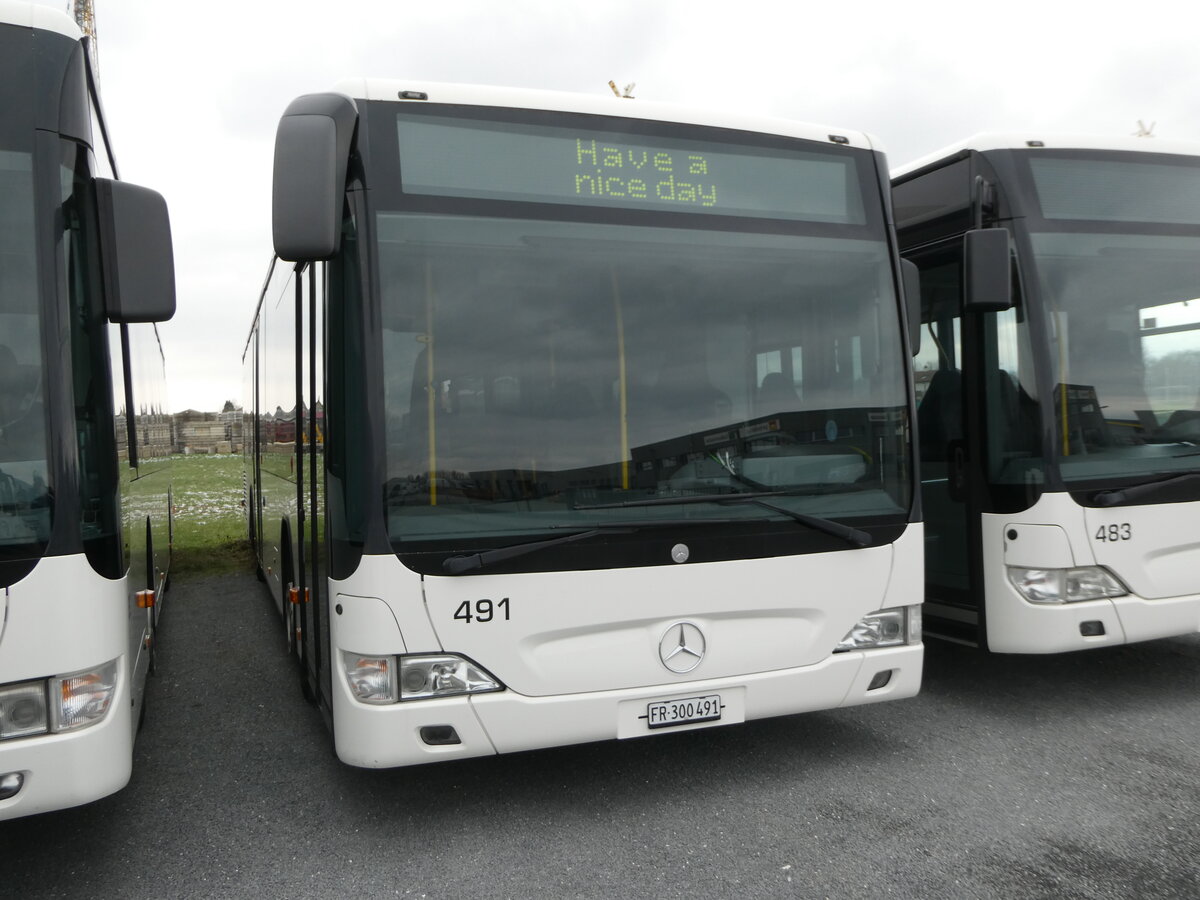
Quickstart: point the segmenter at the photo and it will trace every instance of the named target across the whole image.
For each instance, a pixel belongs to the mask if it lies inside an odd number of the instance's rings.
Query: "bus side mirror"
[[[918,267],[912,261],[901,259],[902,287],[904,294],[911,354],[914,358],[919,353],[921,344],[921,307],[920,276]]]
[[[1005,228],[973,229],[966,232],[964,246],[964,311],[998,312],[1012,307],[1009,233]]]
[[[118,181],[98,177],[95,182],[107,319],[115,323],[141,323],[167,321],[175,314],[176,302],[173,250],[168,212],[164,198],[157,191]]]
[[[354,100],[341,94],[324,93],[301,96],[288,105],[277,129],[274,156],[272,207],[272,228],[275,253],[283,260],[295,262],[329,259],[340,250],[343,194],[345,190],[349,153],[358,114]]]

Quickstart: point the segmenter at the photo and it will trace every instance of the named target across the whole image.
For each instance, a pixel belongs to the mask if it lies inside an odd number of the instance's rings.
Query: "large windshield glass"
[[[1080,480],[1190,469],[1200,464],[1200,236],[1061,232],[1032,234],[1039,283],[1047,305],[1052,336],[1054,399],[1061,472],[1065,480]]]
[[[1069,482],[1194,469],[1200,461],[1200,159],[1153,153],[1039,152],[1026,157],[1041,219],[1030,236],[1051,339],[1056,437],[1062,477]]]
[[[36,275],[34,198],[31,154],[27,153],[0,150],[0,560],[25,558],[39,554],[50,533],[50,498],[46,422],[44,410],[43,371],[39,293]]]
[[[376,219],[383,327],[389,530],[394,541],[460,542],[466,536],[525,535],[607,522],[754,519],[772,515],[760,507],[699,503],[594,509],[613,504],[751,491],[781,492],[771,503],[820,517],[894,517],[907,513],[909,484],[905,384],[891,265],[885,241],[579,222],[383,212]]]

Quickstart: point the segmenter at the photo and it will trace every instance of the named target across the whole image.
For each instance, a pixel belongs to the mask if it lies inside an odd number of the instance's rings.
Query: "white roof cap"
[[[1057,149],[1082,150],[1103,150],[1200,156],[1200,143],[1130,136],[1062,134],[1010,133],[979,133],[894,169],[891,174],[894,179],[969,150],[981,152],[1010,149],[1018,150]]]
[[[353,79],[339,82],[333,89],[357,99],[403,102],[423,102],[419,100],[403,100],[398,96],[402,90],[427,94],[428,102],[513,108],[526,108],[675,122],[786,136],[831,144],[830,134],[846,138],[846,146],[876,150],[881,149],[879,142],[864,132],[726,110],[711,110],[609,96],[479,85],[455,84],[393,79]]]
[[[41,5],[13,0],[0,0],[0,24],[8,24],[59,33],[74,40],[80,40],[83,34],[73,19],[62,11]]]

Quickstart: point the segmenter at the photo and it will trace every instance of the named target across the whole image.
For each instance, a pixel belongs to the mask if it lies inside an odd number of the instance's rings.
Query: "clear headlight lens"
[[[36,681],[0,687],[0,740],[44,733],[49,727],[45,681]]]
[[[50,694],[52,699],[55,731],[60,732],[82,728],[97,723],[108,713],[117,690],[118,680],[118,666],[116,659],[96,669],[50,679]]]
[[[344,674],[356,700],[371,704],[386,704],[402,701],[452,696],[503,690],[503,685],[481,667],[460,656],[449,654],[372,657],[342,652]]]
[[[400,700],[410,700],[503,690],[502,685],[484,669],[459,656],[444,654],[424,656],[400,656]]]
[[[835,652],[896,646],[921,642],[921,609],[918,605],[906,607],[899,607],[882,610],[864,616],[835,648]]]
[[[342,659],[344,672],[351,691],[357,700],[371,704],[380,704],[396,702],[397,697],[395,674],[395,658],[390,656],[380,657],[370,657],[342,652]]]
[[[1129,592],[1112,573],[1099,565],[1061,569],[1008,567],[1007,573],[1010,581],[1017,590],[1028,601],[1040,604],[1058,604],[1116,597],[1125,595]]]

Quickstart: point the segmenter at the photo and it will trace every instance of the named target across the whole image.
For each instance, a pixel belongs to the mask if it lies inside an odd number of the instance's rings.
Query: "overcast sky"
[[[606,82],[636,82],[636,98],[715,108],[732,108],[870,132],[882,142],[894,167],[979,131],[1017,131],[1035,136],[1053,131],[1129,135],[1142,119],[1161,138],[1200,140],[1200,67],[1195,60],[1200,5],[1144,0],[1131,6],[1070,0],[951,2],[707,0],[438,0],[432,4],[397,0],[206,0],[200,3],[169,3],[162,0],[95,0],[103,97],[123,178],[161,191],[169,204],[175,247],[179,312],[160,329],[166,347],[172,409],[218,409],[227,398],[241,402],[241,353],[270,255],[270,171],[274,130],[285,105],[298,94],[327,89],[342,77],[375,76],[533,87],[612,96]],[[41,0],[41,4],[66,9],[66,0]]]

